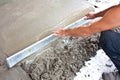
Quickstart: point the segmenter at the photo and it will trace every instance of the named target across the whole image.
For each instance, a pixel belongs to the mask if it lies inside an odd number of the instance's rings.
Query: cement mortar
[[[99,34],[96,34],[90,37],[82,38],[65,37],[59,39],[57,44],[55,46],[51,46],[45,49],[41,52],[42,51],[38,52],[42,55],[37,55],[37,57],[31,62],[24,61],[21,65],[24,70],[28,73],[32,80],[73,80],[76,75],[76,71],[77,73],[81,67],[84,66],[84,61],[89,60],[90,57],[95,55],[96,50],[98,50],[99,46],[98,47],[98,42]]]

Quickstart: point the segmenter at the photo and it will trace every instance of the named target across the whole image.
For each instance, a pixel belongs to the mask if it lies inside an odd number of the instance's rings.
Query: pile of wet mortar
[[[73,80],[76,75],[76,72],[80,72],[79,71],[82,66],[84,66],[84,61],[90,60],[89,59],[90,57],[95,55],[95,53],[99,48],[98,44],[99,42],[99,34],[95,34],[95,35],[90,36],[92,37],[80,38],[66,37],[58,39],[58,41],[56,45],[55,46],[51,46],[45,49],[41,52],[40,51],[41,55],[37,55],[37,56],[33,61],[29,63],[25,61],[21,64],[21,67],[28,73],[32,80]]]

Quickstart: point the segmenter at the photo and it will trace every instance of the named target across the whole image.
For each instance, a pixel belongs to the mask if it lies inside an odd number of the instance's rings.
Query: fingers
[[[86,16],[85,20],[92,19],[96,18],[95,17],[95,14],[93,13],[88,13]]]
[[[66,36],[66,33],[64,29],[59,29],[54,31],[53,30],[53,35],[61,37]]]

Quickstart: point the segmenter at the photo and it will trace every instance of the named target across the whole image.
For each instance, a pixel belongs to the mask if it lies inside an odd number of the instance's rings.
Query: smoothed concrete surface
[[[3,4],[9,3],[14,0],[0,0],[0,6],[5,5]]]
[[[47,36],[52,33],[52,31],[56,28],[64,27],[69,24],[79,19],[92,10],[94,9],[89,8],[90,6],[83,1],[81,0],[13,0],[12,2],[8,3],[5,4],[0,7],[0,20],[1,18],[0,25],[0,48],[9,56],[23,49],[37,41]],[[88,8],[90,9],[85,9]]]
[[[2,73],[0,73],[0,80],[32,80],[30,78],[26,73],[21,67],[15,67],[9,70],[7,70]]]
[[[6,62],[7,55],[4,53],[3,52],[0,48],[0,80],[31,80],[29,76],[21,67],[17,66],[11,69],[8,69]]]

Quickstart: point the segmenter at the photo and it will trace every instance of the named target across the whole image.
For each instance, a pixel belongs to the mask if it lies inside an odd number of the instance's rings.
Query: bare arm
[[[106,12],[113,8],[117,7],[119,5],[115,5],[111,7],[100,12],[95,14],[95,17],[103,17]]]
[[[93,19],[97,17],[103,17],[106,12],[109,11],[110,9],[117,7],[118,5],[115,5],[107,9],[103,10],[104,11],[98,12],[98,13],[88,13],[86,16],[88,17],[86,19]],[[120,4],[119,4],[120,5]]]
[[[106,12],[101,20],[98,21],[90,25],[85,27],[81,26],[77,28],[71,29],[67,29],[63,30],[65,29],[55,31],[55,33],[54,34],[58,36],[72,36],[76,37],[89,36],[95,33],[111,29],[116,27],[120,25],[120,13],[119,15],[120,9],[120,5],[119,5],[115,7],[114,7]]]
[[[107,30],[120,26],[120,5],[116,5],[118,6],[113,7],[105,13],[102,19],[94,23],[87,27],[89,27],[89,28],[92,32],[92,34],[95,33]],[[93,30],[94,30],[94,31],[93,32]]]

